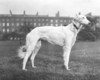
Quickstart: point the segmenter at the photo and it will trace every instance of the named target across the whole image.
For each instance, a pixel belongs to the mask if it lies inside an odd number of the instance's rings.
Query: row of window
[[[48,24],[41,23],[43,24],[39,23],[35,26],[62,26],[64,24],[51,24],[53,23],[50,24],[46,23]]]
[[[49,24],[51,25],[47,24],[41,23],[43,24],[39,24],[36,26],[62,26],[64,24],[57,25],[59,24]],[[7,32],[7,33],[15,31],[15,29],[14,28],[10,29],[8,28],[4,28],[3,27],[2,32]],[[36,25],[36,23],[33,24]]]
[[[13,26],[18,26],[23,25],[23,23],[19,24],[21,23],[0,23],[0,27],[1,27],[4,26],[2,27],[8,26],[6,27]]]
[[[15,30],[13,27],[12,29],[6,28],[8,29],[3,28],[2,31],[2,32],[6,33],[5,32],[9,33],[10,32],[14,32]]]
[[[58,25],[56,22],[55,24],[51,23],[26,23],[26,25],[27,25],[40,26],[46,26],[44,25],[48,26],[52,25],[57,26],[63,25],[61,24]],[[1,26],[6,27],[7,26],[8,27],[12,26],[13,27],[19,26],[17,27],[22,26],[25,24],[23,23],[0,23],[0,27],[3,27]]]
[[[24,18],[20,19],[19,18],[15,19],[2,19],[0,20],[4,22],[5,21],[46,21],[55,22],[59,22],[57,21],[62,22],[67,22],[67,20],[65,19],[57,20],[59,19],[22,19]]]

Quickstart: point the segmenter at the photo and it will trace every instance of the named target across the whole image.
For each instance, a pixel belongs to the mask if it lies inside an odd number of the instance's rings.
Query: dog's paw
[[[38,68],[36,66],[32,66],[32,68]]]
[[[23,71],[27,71],[27,69],[23,69]]]
[[[68,68],[67,70],[69,71],[72,70]]]
[[[67,70],[69,71],[72,70],[68,67],[65,67],[63,64],[62,68]]]

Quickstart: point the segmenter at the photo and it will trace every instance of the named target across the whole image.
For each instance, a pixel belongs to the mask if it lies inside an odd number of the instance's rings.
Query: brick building
[[[16,31],[22,26],[24,25],[24,23],[31,25],[32,27],[43,26],[50,26],[51,25],[56,26],[60,26],[66,24],[66,25],[71,22],[71,18],[69,17],[64,17],[60,16],[59,11],[57,13],[54,17],[46,15],[39,15],[37,11],[36,15],[29,15],[25,14],[25,10],[23,13],[24,14],[12,14],[11,10],[10,13],[11,14],[0,14],[0,32],[7,33],[11,32]]]

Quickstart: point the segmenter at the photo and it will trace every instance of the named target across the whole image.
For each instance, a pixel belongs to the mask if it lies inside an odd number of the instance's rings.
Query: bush
[[[0,40],[17,40],[24,39],[25,35],[24,34],[20,34],[16,32],[13,32],[9,33],[4,33],[0,34]]]
[[[2,35],[1,38],[1,40],[8,40],[8,38],[9,34],[5,33],[0,34]]]
[[[78,40],[85,41],[95,41],[97,38],[97,36],[92,32],[85,31],[81,31],[78,36]]]

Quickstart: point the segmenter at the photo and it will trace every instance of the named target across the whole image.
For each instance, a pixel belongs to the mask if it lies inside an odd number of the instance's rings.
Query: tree
[[[91,27],[89,28],[95,31],[96,29],[96,25],[98,22],[98,17],[97,16],[93,16],[91,15],[93,14],[89,13],[85,16],[87,16],[87,18],[91,23],[91,24],[87,26]]]
[[[24,25],[20,27],[19,31],[25,34],[25,35],[30,32],[33,28],[33,26],[29,24],[31,23],[29,22],[24,22]]]
[[[28,33],[33,29],[33,26],[29,23],[31,22],[24,22],[24,25],[19,28],[19,34],[21,35],[20,38],[20,45],[22,45],[23,44],[21,40],[22,38],[24,41],[27,34]],[[23,35],[23,36],[22,37],[22,35]]]
[[[79,37],[80,40],[84,40],[95,41],[98,37],[98,35],[96,31],[96,25],[98,22],[98,17],[94,16],[93,17],[91,13],[89,13],[85,16],[87,16],[87,18],[91,23],[88,25],[84,25],[85,29],[84,28],[81,32],[80,30]]]

